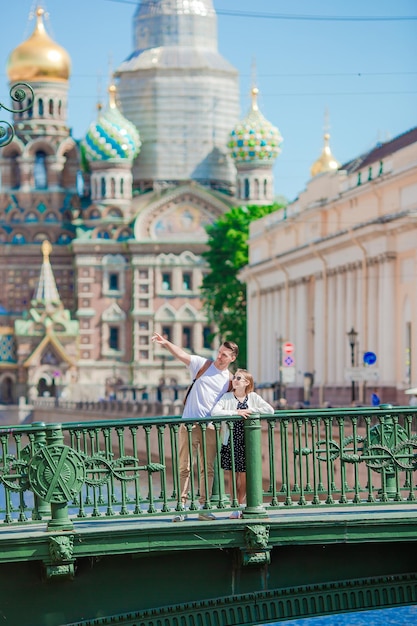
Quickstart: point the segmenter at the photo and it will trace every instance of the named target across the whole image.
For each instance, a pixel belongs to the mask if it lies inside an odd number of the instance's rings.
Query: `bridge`
[[[186,428],[201,427],[203,434],[203,458],[191,458],[190,503],[184,511],[179,491],[178,432],[183,421],[177,416],[114,418],[95,420],[62,422],[45,410],[44,420],[0,427],[0,616],[4,623],[22,626],[91,626],[113,624],[150,626],[266,624],[300,617],[417,604],[417,502],[416,471],[417,463],[417,414],[412,408],[383,406],[376,408],[321,409],[277,412],[273,415],[254,415],[245,422],[247,469],[247,497],[241,519],[229,519],[230,513],[239,508],[236,496],[236,475],[228,486],[220,468],[216,473],[213,489],[203,506],[216,514],[216,521],[198,521],[198,475],[206,465],[204,434],[210,426],[216,430],[218,468],[221,448],[220,419],[186,421]],[[179,512],[187,513],[187,520],[176,525],[171,518]],[[229,429],[240,418],[228,418]]]

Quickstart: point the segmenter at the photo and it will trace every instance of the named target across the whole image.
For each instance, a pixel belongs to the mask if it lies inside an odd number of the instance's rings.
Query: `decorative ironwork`
[[[83,485],[85,478],[85,466],[82,456],[67,446],[61,445],[54,445],[41,448],[34,456],[29,465],[29,479],[32,490],[40,497],[48,502],[55,503],[62,503],[71,501],[74,496],[79,493]]]
[[[0,102],[0,108],[12,113],[20,113],[27,112],[33,105],[34,92],[31,86],[26,83],[20,82],[13,85],[10,89],[10,96],[13,101],[20,104],[27,98],[30,98],[30,103],[26,108],[10,109]],[[0,147],[4,147],[11,143],[15,135],[15,130],[12,124],[4,120],[0,120]]]

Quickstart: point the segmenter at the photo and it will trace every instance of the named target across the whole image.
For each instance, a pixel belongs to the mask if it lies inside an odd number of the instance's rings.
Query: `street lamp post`
[[[278,394],[278,398],[276,399],[281,400],[283,397],[283,388],[282,367],[282,359],[283,355],[282,353],[283,339],[281,335],[280,335],[278,339],[278,369],[279,379],[278,386],[279,384]]]
[[[351,329],[347,334],[351,350],[351,363],[352,369],[355,365],[355,352],[356,338],[359,332],[355,331],[355,330],[353,325]],[[351,386],[352,384],[352,390],[351,397],[352,403],[355,402],[355,383],[353,378],[352,376],[352,381]]]

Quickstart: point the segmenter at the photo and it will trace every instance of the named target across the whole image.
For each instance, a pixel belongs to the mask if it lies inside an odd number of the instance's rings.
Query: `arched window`
[[[76,176],[76,185],[77,193],[80,197],[84,196],[85,185],[84,184],[84,179],[81,171],[79,170],[78,169]]]
[[[62,102],[63,101],[59,100],[58,105],[58,113],[59,117],[61,117],[62,109]]]
[[[35,155],[34,172],[34,180],[36,189],[46,189],[48,185],[47,182],[46,154],[44,151],[37,151]]]
[[[124,195],[124,180],[122,177],[120,180],[120,191],[122,198]]]
[[[245,179],[244,184],[245,189],[244,198],[247,199],[250,197],[250,184],[248,179]]]
[[[49,113],[52,117],[54,108],[53,104],[53,100],[51,98],[49,101]]]
[[[266,179],[265,178],[263,182],[264,192],[264,198],[267,198],[268,196],[268,180]]]
[[[259,198],[260,189],[259,180],[257,179],[255,179],[254,184],[254,197],[257,201]]]
[[[112,176],[111,181],[111,197],[113,198],[115,197],[115,193],[116,187],[115,180]]]
[[[38,113],[40,117],[43,117],[44,113],[44,106],[43,99],[39,99],[38,104]]]
[[[18,160],[18,155],[14,154],[10,159],[10,185],[12,189],[16,189],[20,187],[20,170]]]
[[[33,103],[31,98],[29,98],[28,101],[28,106],[32,107],[28,110],[28,117],[31,118],[32,118],[33,114]],[[19,115],[22,116],[22,113]]]
[[[104,198],[106,197],[106,181],[104,177],[102,177],[101,180],[101,197]]]

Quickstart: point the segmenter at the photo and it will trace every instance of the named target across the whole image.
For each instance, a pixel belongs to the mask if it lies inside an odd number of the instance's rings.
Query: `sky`
[[[282,151],[274,165],[275,193],[292,201],[304,189],[310,177],[310,167],[321,153],[325,128],[331,133],[330,145],[334,156],[342,164],[371,149],[378,142],[383,142],[417,126],[417,0],[351,0],[347,2],[326,0],[212,0],[218,15],[218,50],[239,72],[242,118],[249,111],[250,91],[254,78],[259,91],[259,107],[264,116],[279,129],[283,137]],[[6,63],[10,52],[31,34],[36,23],[28,18],[39,3],[50,14],[45,24],[51,37],[68,51],[73,61],[69,95],[68,123],[76,140],[82,138],[95,117],[98,100],[105,101],[109,75],[133,50],[132,18],[138,1],[131,0],[12,0],[2,11],[2,33],[0,39],[0,103],[10,107]],[[0,119],[11,119],[2,109]]]

